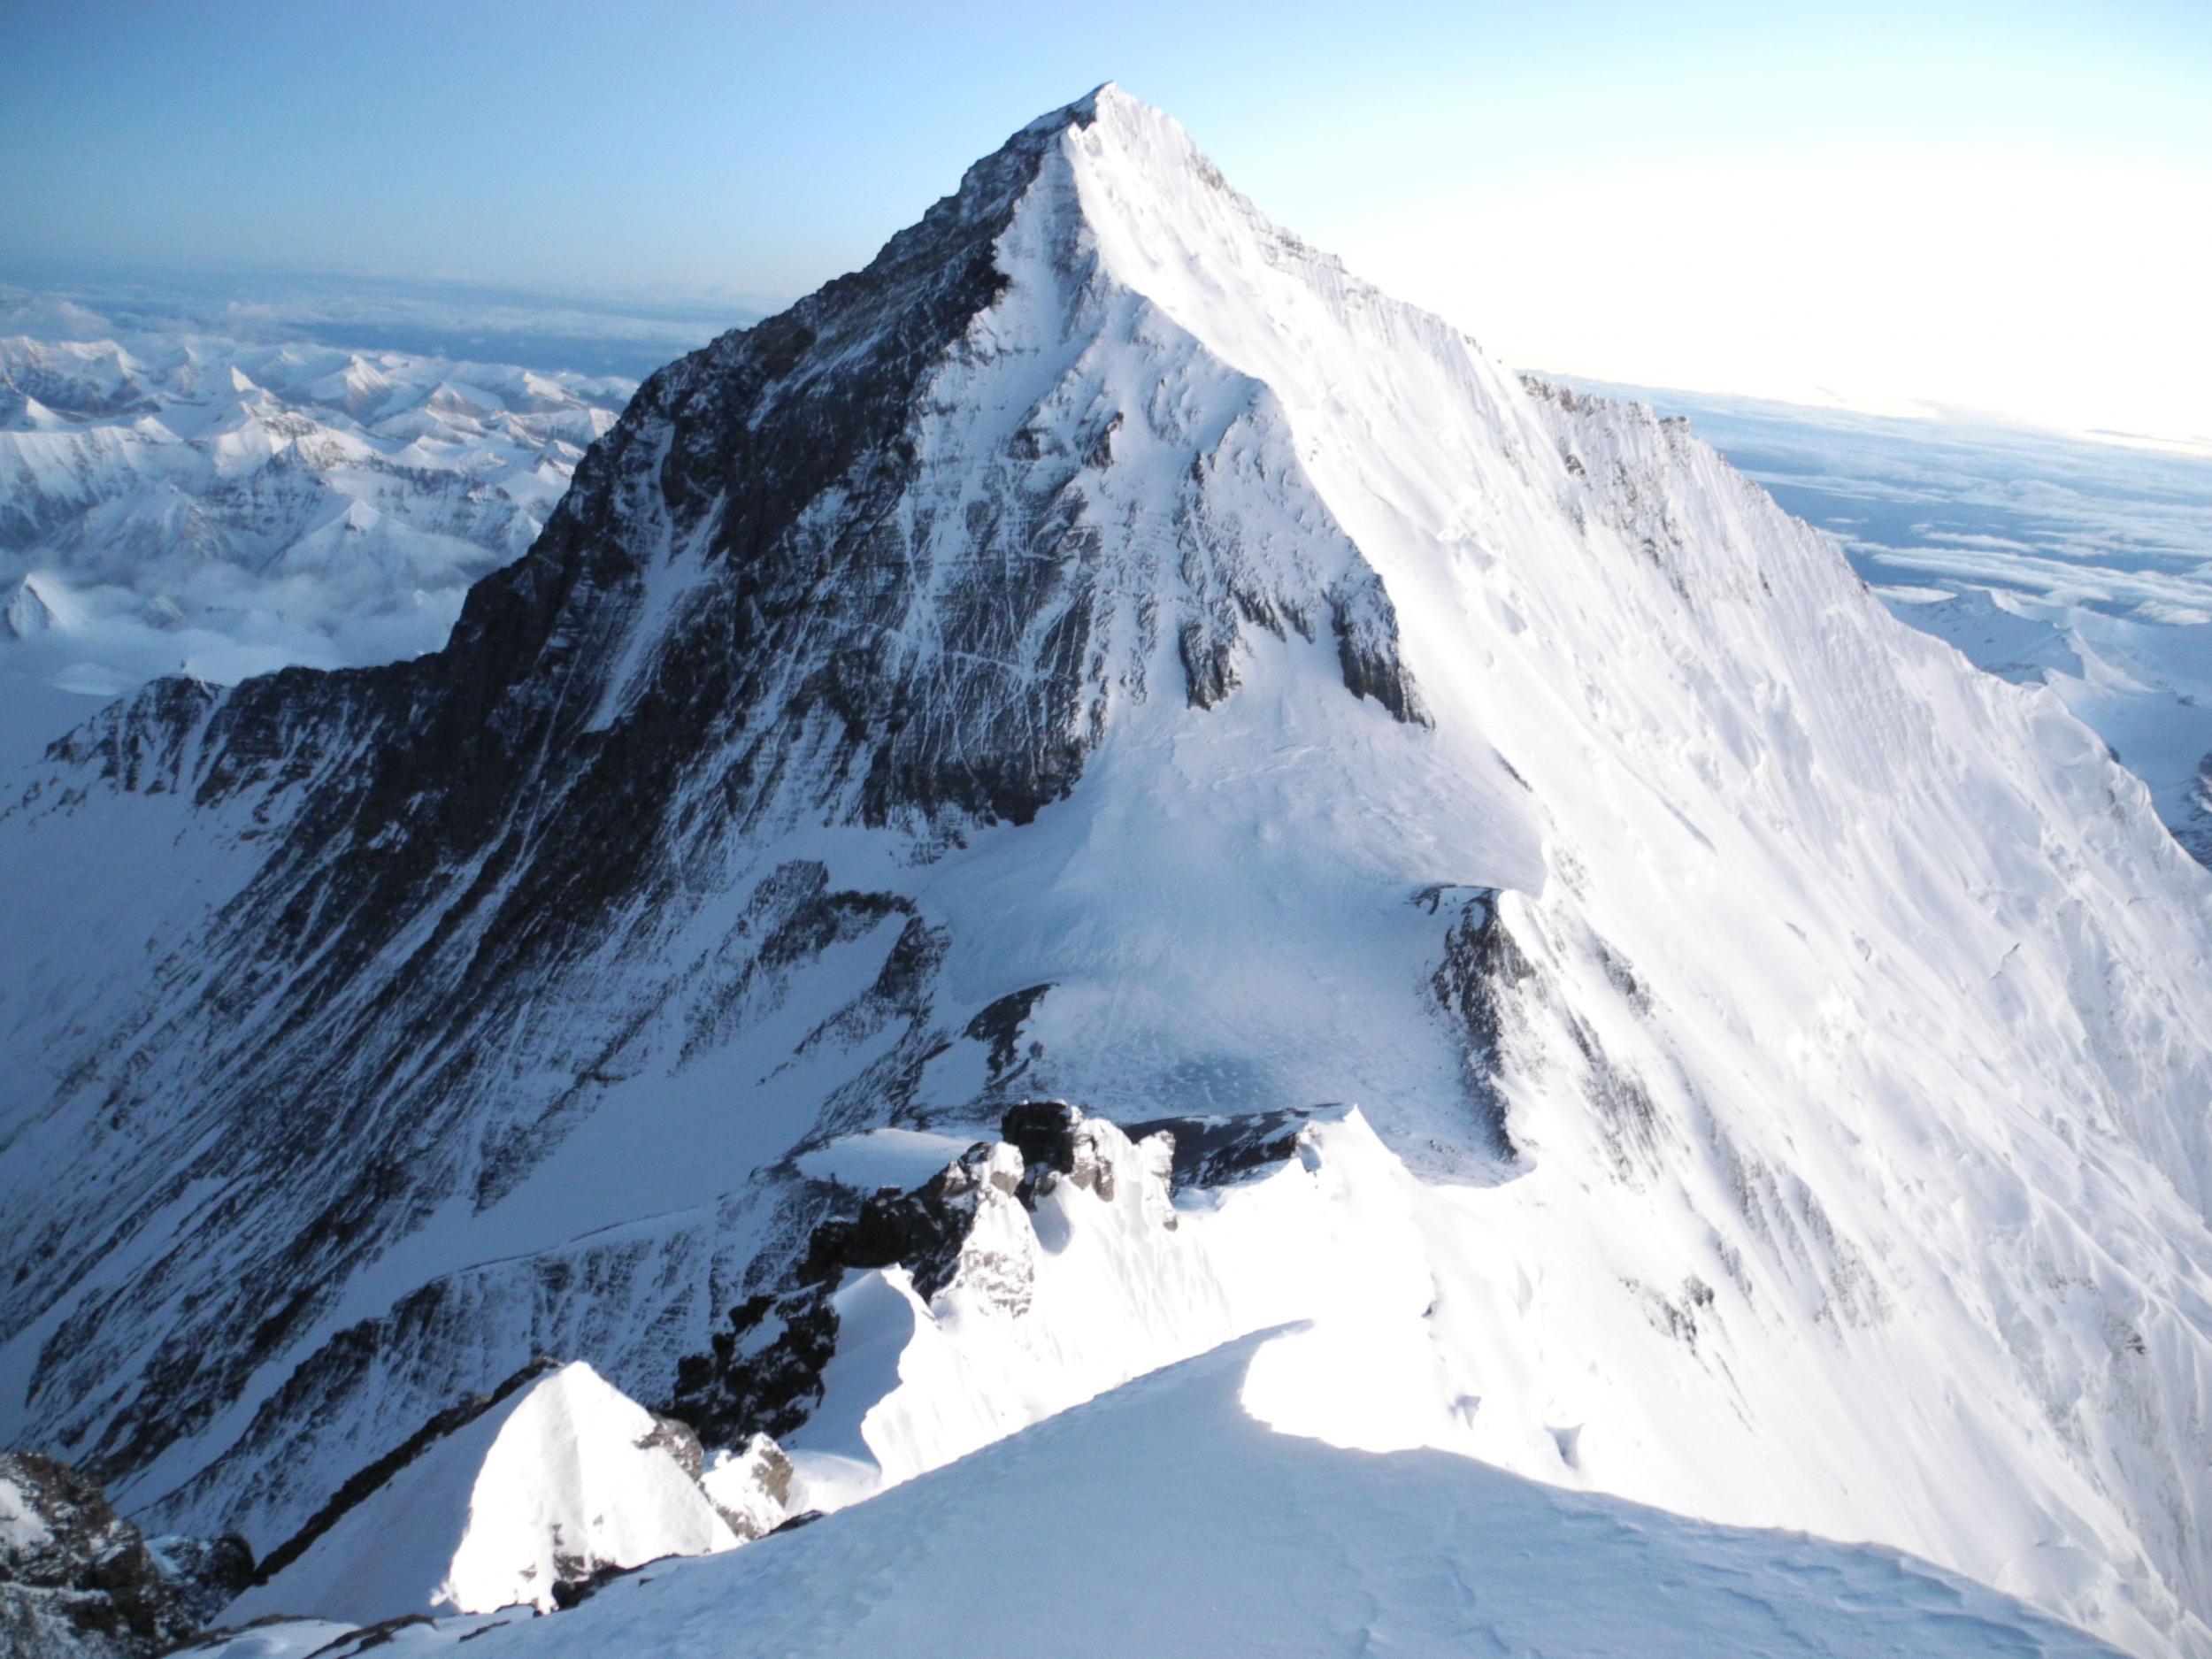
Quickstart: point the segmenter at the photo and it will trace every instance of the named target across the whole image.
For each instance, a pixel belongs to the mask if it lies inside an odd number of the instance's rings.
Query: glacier
[[[1452,326],[1375,291],[1239,197],[1172,121],[1110,87],[1021,131],[864,270],[657,373],[589,451],[527,554],[472,588],[445,648],[391,666],[152,683],[20,769],[0,807],[5,860],[0,1029],[0,1432],[82,1462],[151,1524],[273,1544],[442,1406],[555,1352],[657,1403],[748,1299],[785,1293],[818,1225],[853,1204],[859,1169],[990,1140],[1010,1107],[1066,1099],[1107,1126],[1312,1114],[1282,1172],[1217,1194],[1133,1166],[1121,1220],[1087,1247],[1082,1192],[1060,1231],[995,1205],[1010,1244],[1094,1277],[987,1341],[889,1271],[839,1287],[852,1318],[808,1423],[777,1437],[832,1501],[900,1489],[729,1559],[733,1572],[926,1488],[938,1465],[1136,1372],[1286,1317],[1312,1320],[1248,1400],[1274,1426],[1373,1454],[1474,1453],[1502,1473],[1733,1526],[1784,1527],[1909,1552],[2142,1655],[2212,1654],[2206,1419],[2212,1404],[2212,879],[2162,827],[2147,792],[2046,687],[2006,684],[1891,618],[1833,549],[1672,420],[1510,373]],[[915,1344],[947,1372],[996,1379],[962,1422],[902,1390]]]

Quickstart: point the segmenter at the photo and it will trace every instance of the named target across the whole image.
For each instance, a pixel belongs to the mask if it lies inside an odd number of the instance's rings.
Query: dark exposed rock
[[[1509,997],[1534,971],[1498,913],[1498,892],[1491,888],[1437,887],[1422,890],[1414,900],[1433,913],[1449,904],[1458,910],[1445,936],[1443,957],[1430,978],[1432,995],[1462,1037],[1470,1095],[1500,1156],[1516,1156],[1496,1080],[1502,1067],[1502,1046]]]
[[[1640,1077],[1609,1056],[1587,1021],[1571,1010],[1564,1010],[1562,1023],[1586,1065],[1585,1097],[1593,1107],[1616,1168],[1624,1179],[1632,1176],[1640,1160],[1648,1162],[1655,1149],[1659,1119],[1656,1109]]]
[[[1394,609],[1377,580],[1356,601],[1338,596],[1332,603],[1331,620],[1345,686],[1357,695],[1378,701],[1400,722],[1425,726],[1432,723],[1422,706],[1409,672],[1399,654]]]
[[[794,974],[835,946],[856,942],[894,918],[913,917],[913,903],[900,895],[833,889],[826,866],[811,860],[780,864],[756,886],[733,928],[699,967],[714,989],[695,1002],[689,1013],[681,1055],[686,1062],[731,1040],[762,1005],[784,995]]]
[[[1639,1014],[1647,1015],[1651,1011],[1652,1000],[1648,990],[1624,957],[1606,941],[1601,939],[1594,941],[1597,956],[1609,981]]]
[[[1223,701],[1239,683],[1233,659],[1234,634],[1224,632],[1210,632],[1199,619],[1192,618],[1184,623],[1178,634],[1179,655],[1185,671],[1187,699],[1194,707],[1210,708]]]
[[[834,1285],[816,1282],[776,1294],[757,1294],[730,1310],[726,1328],[713,1333],[708,1353],[685,1356],[679,1363],[670,1411],[695,1425],[704,1441],[717,1445],[737,1445],[757,1433],[780,1439],[803,1424],[822,1398],[822,1375],[835,1350],[839,1323],[830,1295]]]
[[[31,1452],[0,1453],[0,1656],[9,1659],[131,1659],[162,1653],[196,1629],[188,1592],[167,1577],[134,1525],[116,1516],[100,1486],[66,1464]]]
[[[974,1182],[970,1171],[958,1164],[912,1193],[887,1187],[866,1198],[852,1220],[827,1220],[818,1229],[798,1274],[803,1283],[834,1284],[848,1271],[904,1264],[914,1279],[918,1293],[926,1298],[951,1276],[973,1211]]]
[[[232,1532],[211,1540],[172,1534],[150,1540],[149,1547],[160,1568],[176,1587],[188,1618],[196,1625],[205,1625],[252,1583],[257,1563],[245,1539]]]
[[[730,1461],[718,1465],[715,1480],[706,1494],[735,1536],[747,1542],[765,1535],[787,1515],[795,1471],[788,1456],[765,1434],[756,1434],[742,1447],[732,1451]]]
[[[1025,1067],[1026,1060],[1018,1053],[1022,1030],[1038,1004],[1052,987],[1048,983],[1029,987],[995,1000],[972,1018],[963,1033],[972,1040],[987,1044],[987,1061],[994,1085],[1003,1085],[1015,1079]]]
[[[849,1271],[901,1266],[925,1302],[961,1275],[963,1283],[1015,1313],[1029,1306],[1028,1263],[970,1244],[979,1205],[993,1194],[1032,1208],[1062,1179],[1104,1201],[1115,1197],[1112,1165],[1102,1138],[1113,1129],[1064,1102],[1023,1102],[1004,1112],[1001,1144],[979,1143],[915,1189],[885,1187],[816,1222],[783,1286],[754,1294],[730,1310],[727,1327],[711,1335],[709,1351],[681,1359],[669,1412],[697,1425],[706,1445],[733,1446],[754,1435],[782,1439],[803,1424],[822,1400],[822,1374],[835,1350],[840,1324],[832,1298]],[[1279,1143],[1286,1148],[1304,1115],[1286,1113],[1245,1120],[1180,1120],[1143,1125],[1137,1135],[1188,1126],[1194,1152],[1186,1168],[1225,1173],[1258,1166]]]
[[[1653,1327],[1695,1353],[1705,1321],[1713,1320],[1716,1294],[1711,1286],[1693,1273],[1684,1279],[1679,1292],[1672,1296],[1631,1278],[1623,1282],[1639,1302]]]
[[[112,787],[137,792],[157,793],[178,788],[188,781],[183,769],[188,741],[220,698],[218,689],[195,678],[173,677],[155,680],[128,697],[110,705],[49,746],[48,756],[92,773]]]
[[[557,1578],[551,1587],[550,1595],[557,1610],[566,1611],[580,1604],[610,1583],[641,1570],[641,1565],[628,1567],[603,1564],[578,1576]]]
[[[713,1333],[709,1352],[680,1361],[671,1412],[694,1424],[710,1444],[733,1445],[757,1432],[780,1439],[798,1427],[820,1401],[822,1373],[835,1348],[839,1321],[831,1298],[847,1271],[902,1265],[926,1301],[956,1272],[981,1187],[1004,1179],[987,1167],[989,1147],[985,1142],[910,1192],[890,1187],[866,1196],[851,1214],[832,1214],[818,1223],[791,1272],[791,1287],[780,1294],[756,1294],[732,1310],[727,1328]]]
[[[194,1308],[85,1451],[96,1468],[133,1469],[198,1427],[326,1310],[348,1265],[442,1195],[423,1179],[466,1161],[415,1152],[486,1138],[479,1202],[504,1192],[554,1141],[606,1066],[580,1065],[579,1090],[507,1131],[468,1127],[492,1033],[522,1023],[547,972],[600,948],[682,885],[678,849],[742,833],[786,795],[876,824],[910,818],[1025,822],[1072,785],[1090,727],[1079,616],[1033,680],[943,683],[937,669],[900,661],[886,630],[904,602],[879,523],[918,465],[908,438],[918,383],[1006,282],[993,253],[1016,200],[1080,107],[1016,136],[861,272],[657,373],[591,452],[532,552],[473,588],[445,650],[385,668],[326,673],[290,669],[218,694],[192,681],[161,681],[56,747],[55,758],[121,789],[178,789],[204,805],[244,799],[281,818],[271,857],[215,923],[188,976],[206,1122],[223,1125],[225,1179],[306,1220]],[[641,607],[649,553],[670,533],[698,544],[714,575],[630,684],[617,646]],[[50,1346],[34,1394],[71,1391],[70,1356],[94,1354],[100,1325],[189,1269],[181,1257],[83,1307],[77,1325]],[[62,1295],[95,1256],[75,1238],[40,1252],[0,1317],[0,1333]],[[130,1071],[79,1077],[129,1112]],[[722,768],[710,810],[686,794],[707,756]],[[995,588],[975,605],[1010,618],[1018,596]],[[799,751],[822,754],[816,776],[785,775]],[[198,1257],[231,1252],[204,1235],[178,1245]],[[592,726],[602,703],[618,704],[613,727]],[[828,726],[827,750],[799,741]],[[840,511],[807,515],[828,494]]]
[[[1156,1119],[1128,1126],[1125,1132],[1133,1141],[1164,1133],[1172,1141],[1171,1179],[1176,1188],[1224,1187],[1247,1175],[1279,1165],[1297,1156],[1297,1139],[1313,1116],[1311,1110],[1294,1108],[1256,1113]]]
[[[446,648],[408,663],[331,673],[293,668],[224,690],[165,680],[57,743],[44,780],[0,813],[45,811],[96,790],[181,796],[212,812],[257,862],[233,899],[150,966],[142,1002],[69,1051],[51,1113],[86,1127],[82,1202],[53,1205],[0,1242],[0,1341],[68,1306],[34,1362],[25,1417],[96,1475],[136,1471],[250,1395],[265,1402],[249,1433],[171,1495],[169,1514],[280,1536],[321,1496],[322,1474],[286,1469],[277,1397],[354,1415],[396,1329],[416,1340],[406,1412],[494,1382],[518,1352],[476,1353],[457,1315],[405,1297],[373,1329],[327,1333],[350,1274],[439,1212],[498,1204],[627,1078],[728,1049],[810,969],[850,947],[883,953],[869,987],[760,1067],[803,1070],[824,1133],[914,1118],[926,1068],[962,1035],[938,993],[949,934],[897,894],[834,889],[823,864],[777,860],[770,838],[796,823],[882,827],[894,862],[927,863],[988,826],[1025,825],[1075,787],[1118,695],[1141,701],[1145,664],[1194,618],[1187,660],[1197,701],[1231,695],[1239,652],[1260,635],[1333,643],[1348,690],[1420,721],[1387,594],[1316,495],[1302,500],[1298,539],[1329,557],[1263,561],[1245,552],[1228,472],[1280,489],[1294,456],[1252,437],[1192,439],[1109,398],[1059,429],[1028,416],[933,457],[943,376],[989,357],[972,325],[1009,287],[998,252],[1018,201],[1053,201],[1042,160],[1095,112],[1083,101],[1018,133],[861,271],[657,373],[590,452],[530,552],[473,588]],[[1163,518],[1157,569],[1116,542],[1099,506],[1117,457],[1167,441],[1199,449]],[[975,1013],[964,1034],[987,1049],[987,1103],[1003,1102],[1029,1068],[1021,1037],[1041,987]],[[1098,273],[1073,204],[1053,208],[1048,262],[1072,300]],[[89,1279],[113,1248],[144,1242],[143,1269],[114,1284]],[[706,915],[729,923],[713,943],[683,930]],[[868,1225],[921,1227],[888,1208]],[[967,481],[933,488],[933,465]]]
[[[1077,1150],[1076,1133],[1083,1116],[1079,1110],[1064,1102],[1022,1102],[1010,1108],[1002,1118],[1001,1138],[1021,1152],[1027,1179],[1048,1172],[1069,1174],[1074,1171]]]
[[[679,1418],[654,1412],[655,1427],[638,1442],[641,1448],[664,1449],[695,1482],[701,1477],[705,1466],[704,1448],[698,1435],[689,1424]]]

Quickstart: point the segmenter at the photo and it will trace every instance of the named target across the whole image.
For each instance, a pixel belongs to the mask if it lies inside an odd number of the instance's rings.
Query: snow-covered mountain
[[[123,339],[0,337],[0,666],[109,695],[179,668],[225,681],[297,661],[328,666],[411,655],[442,645],[469,583],[526,550],[566,487],[574,465],[635,389],[631,381],[295,342],[254,343],[202,333],[123,331]],[[24,304],[0,311],[0,336],[11,319],[82,334],[101,319]]]
[[[1953,644],[1985,671],[2027,683],[2047,683],[2147,785],[2169,828],[2201,861],[2212,864],[2212,456],[2166,453],[1955,417],[1904,419],[1702,395],[1637,391],[1664,412],[1689,415],[1697,431],[1789,510],[1836,536],[1854,566],[1901,618]]]
[[[846,1515],[714,1561],[667,1562],[611,1585],[562,1617],[488,1616],[357,1632],[328,1621],[266,1625],[190,1649],[211,1659],[348,1659],[350,1655],[572,1655],[694,1653],[794,1659],[896,1653],[933,1659],[1027,1647],[1070,1659],[1141,1654],[1542,1654],[1553,1659],[1708,1659],[1725,1654],[1799,1659],[1862,1654],[1888,1659],[2090,1659],[2116,1650],[2003,1596],[1881,1548],[1717,1527],[1591,1494],[1563,1493],[1447,1454],[1355,1452],[1263,1428],[1245,1408],[1250,1384],[1274,1360],[1277,1346],[1248,1340],[1150,1378]]]
[[[1287,1317],[1313,1324],[1240,1398],[1275,1427],[1372,1451],[1430,1448],[1717,1523],[1786,1526],[1908,1550],[2147,1655],[2211,1654],[2212,1408],[2212,878],[2165,834],[2144,790],[2047,689],[2005,684],[1890,618],[1833,549],[1672,421],[1521,379],[1263,219],[1165,118],[1109,88],[1019,132],[864,270],[658,373],[590,452],[527,555],[474,587],[445,649],[388,667],[148,686],[56,745],[8,794],[0,968],[0,1432],[88,1464],[152,1524],[271,1548],[434,1416],[548,1352],[586,1362],[635,1401],[684,1404],[718,1448],[780,1442],[803,1493],[857,1498],[1166,1361]]]

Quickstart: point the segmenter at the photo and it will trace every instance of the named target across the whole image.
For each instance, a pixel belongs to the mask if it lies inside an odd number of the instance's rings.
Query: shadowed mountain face
[[[661,1401],[733,1308],[786,1288],[819,1222],[853,1198],[804,1170],[810,1151],[879,1125],[971,1129],[1027,1097],[1074,1099],[1129,1122],[1237,1120],[1353,1100],[1406,1162],[1517,1215],[1460,1289],[1527,1327],[1529,1364],[1571,1394],[1592,1354],[1694,1353],[1663,1390],[1623,1362],[1617,1464],[1598,1434],[1571,1478],[1716,1514],[1879,1536],[1974,1573],[2008,1571],[1986,1515],[2073,1540],[2087,1565],[2018,1567],[2024,1592],[2169,1644],[2212,1595],[2181,1448],[2212,1380],[2212,1340],[2187,1311],[2207,1286],[2207,884],[2082,727],[1892,623],[1832,551],[1671,422],[1509,376],[1446,325],[1371,290],[1237,197],[1173,123],[1109,88],[1023,129],[863,271],[651,376],[522,559],[475,587],[446,650],[390,668],[150,687],[59,742],[0,807],[14,960],[0,965],[0,1428],[83,1462],[167,1526],[237,1527],[265,1549],[435,1413],[547,1352],[588,1360],[637,1398]],[[1963,1398],[1994,1459],[1948,1458],[1871,1492],[1855,1472],[1927,1387]],[[2141,1373],[2075,1333],[2125,1327],[2145,1342]],[[1741,1425],[1694,1460],[1656,1450],[1709,1423]],[[1573,1281],[1590,1311],[1562,1325],[1537,1286]],[[1531,1391],[1528,1446],[1556,1447],[1545,1400]]]

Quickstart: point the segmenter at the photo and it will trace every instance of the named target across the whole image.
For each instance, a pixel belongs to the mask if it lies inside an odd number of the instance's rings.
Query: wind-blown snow
[[[1692,416],[1699,432],[1791,510],[1834,535],[1854,565],[1900,618],[1955,646],[1981,668],[2016,681],[2048,683],[2150,787],[2162,817],[2200,860],[2212,864],[2212,794],[2203,780],[2212,763],[2212,457],[2159,453],[1957,418],[1904,420],[1686,393],[1635,391],[1663,411]]]
[[[1061,1179],[1028,1215],[1013,1196],[987,1186],[957,1276],[925,1307],[901,1270],[852,1274],[837,1298],[843,1327],[820,1411],[785,1445],[798,1471],[790,1507],[835,1509],[932,1469],[1124,1381],[1242,1333],[1294,1318],[1310,1326],[1266,1350],[1243,1394],[1254,1414],[1279,1429],[1371,1451],[1442,1448],[1544,1482],[1635,1494],[1680,1510],[1855,1537],[1867,1515],[1913,1516],[1966,1572],[2013,1593],[2051,1597],[2060,1585],[2077,1615],[2111,1617],[2081,1485],[2067,1479],[2062,1443],[1990,1422],[1942,1374],[1958,1356],[1918,1356],[1893,1340],[1890,1376],[1849,1370],[1824,1340],[1796,1350],[1743,1344],[1739,1333],[1762,1316],[1727,1279],[1648,1282],[1653,1241],[1623,1227],[1594,1230],[1549,1166],[1497,1189],[1438,1187],[1415,1179],[1352,1109],[1315,1113],[1284,1163],[1249,1179],[1170,1201],[1162,1148],[1094,1120],[1086,1128],[1107,1178],[1094,1187]],[[1706,1394],[1722,1372],[1731,1409],[1686,1414],[1681,1403]],[[1824,1425],[1819,1434],[1780,1434],[1763,1427],[1791,1410]],[[1926,1491],[1929,1468],[1947,1469],[1945,1489]]]

